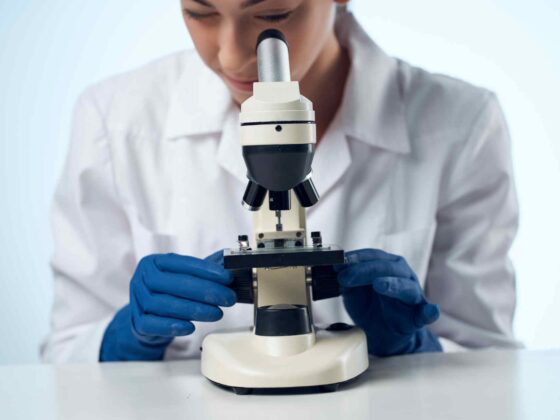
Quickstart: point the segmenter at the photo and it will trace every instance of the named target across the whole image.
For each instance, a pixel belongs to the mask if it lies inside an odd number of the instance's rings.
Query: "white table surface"
[[[0,366],[0,419],[97,419],[260,419],[264,420],[325,419],[404,419],[408,420],[461,419],[560,419],[560,350],[548,351],[483,351],[449,354],[423,354],[372,360],[370,369],[358,379],[341,387],[337,393],[317,394],[308,391],[288,394],[284,392],[261,392],[252,395],[238,396],[214,385],[200,375],[198,360],[158,363],[127,363],[55,366],[48,365]]]

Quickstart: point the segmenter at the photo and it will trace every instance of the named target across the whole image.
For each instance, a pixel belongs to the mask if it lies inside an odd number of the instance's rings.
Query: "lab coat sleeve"
[[[455,145],[442,178],[437,214],[437,227],[427,276],[426,289],[427,298],[440,306],[441,318],[429,329],[439,336],[445,351],[455,351],[464,348],[485,348],[490,347],[513,348],[522,346],[513,336],[512,325],[516,301],[515,274],[508,253],[518,228],[518,208],[512,168],[509,132],[499,104],[494,94],[488,92],[485,102],[475,120],[467,140]]]
[[[46,362],[60,363],[71,362],[95,362],[99,360],[99,351],[104,331],[118,308],[125,304],[128,298],[128,284],[134,268],[134,257],[130,229],[126,216],[120,205],[113,175],[110,149],[102,113],[95,99],[95,90],[90,88],[79,99],[75,110],[69,152],[64,169],[55,194],[51,216],[54,239],[54,251],[51,262],[54,279],[54,297],[51,318],[51,330],[41,347],[42,359]]]

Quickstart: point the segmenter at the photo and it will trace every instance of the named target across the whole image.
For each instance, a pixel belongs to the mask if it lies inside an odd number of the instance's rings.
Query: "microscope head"
[[[338,281],[332,265],[344,263],[344,252],[338,246],[324,246],[320,232],[311,232],[311,244],[307,237],[305,208],[317,204],[319,197],[311,179],[311,167],[316,144],[315,115],[311,101],[300,94],[298,82],[291,79],[287,44],[282,33],[274,28],[262,32],[257,41],[257,52],[259,79],[253,86],[253,96],[242,103],[240,115],[242,152],[247,167],[248,185],[243,198],[243,205],[253,211],[255,248],[250,247],[248,235],[239,235],[237,248],[224,250],[224,267],[232,271],[234,280],[230,286],[236,291],[238,302],[257,304],[259,308],[271,304],[304,304],[309,286],[314,300],[325,299],[339,295]],[[274,281],[274,286],[266,284],[276,274],[298,282],[296,286]],[[292,309],[293,323],[301,326],[298,309]],[[276,316],[277,309],[282,316],[289,312],[286,306],[272,308]],[[268,209],[261,207],[268,195]],[[294,286],[298,291],[291,295],[285,291],[291,291]],[[298,200],[291,207],[290,199]],[[261,286],[254,288],[257,281]]]
[[[257,53],[259,80],[253,87],[253,96],[241,104],[241,141],[244,159],[247,167],[249,182],[243,198],[243,205],[254,212],[260,209],[268,191],[270,211],[290,210],[290,190],[294,190],[296,196],[302,207],[309,207],[317,203],[319,197],[311,179],[311,168],[316,142],[315,115],[312,103],[300,94],[298,81],[291,81],[288,48],[286,41],[282,33],[273,28],[262,32],[257,41]]]

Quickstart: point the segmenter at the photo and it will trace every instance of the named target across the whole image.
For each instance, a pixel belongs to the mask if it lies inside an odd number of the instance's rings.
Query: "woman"
[[[221,251],[240,233],[251,232],[251,215],[238,204],[247,180],[238,137],[239,104],[249,97],[257,72],[254,45],[263,28],[278,28],[286,35],[291,54],[292,79],[300,81],[301,93],[315,103],[318,145],[313,165],[314,179],[322,199],[307,212],[309,229],[322,231],[326,241],[348,249],[348,264],[338,268],[343,297],[314,304],[315,323],[343,321],[359,325],[367,333],[369,353],[379,356],[470,348],[519,346],[512,334],[515,293],[514,272],[506,255],[517,230],[517,209],[506,124],[494,94],[444,76],[429,73],[387,56],[366,34],[341,0],[182,0],[185,22],[197,50],[168,56],[139,70],[110,79],[87,90],[78,101],[68,161],[56,195],[53,209],[55,294],[51,332],[42,349],[46,361],[154,360],[198,356],[201,339],[211,330],[252,325],[253,307],[235,303],[235,294],[227,286],[232,279],[220,263]]]

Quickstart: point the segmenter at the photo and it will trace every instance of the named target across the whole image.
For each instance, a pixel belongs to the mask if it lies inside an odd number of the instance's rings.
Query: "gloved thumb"
[[[439,306],[435,304],[429,303],[425,303],[427,304],[422,305],[417,313],[415,317],[415,323],[418,328],[425,327],[423,326],[431,324],[439,318],[440,314]]]
[[[206,257],[205,260],[223,266],[224,262],[223,250],[220,250]]]

